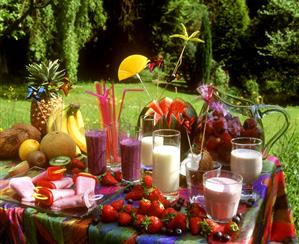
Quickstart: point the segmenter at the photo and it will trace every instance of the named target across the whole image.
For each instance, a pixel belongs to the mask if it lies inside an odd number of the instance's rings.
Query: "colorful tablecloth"
[[[187,243],[207,243],[206,239],[186,233],[179,236],[140,234],[135,229],[127,227],[122,227],[115,223],[103,223],[93,224],[91,217],[80,218],[68,217],[54,216],[49,213],[43,212],[31,207],[26,207],[10,202],[0,200],[0,243],[28,243],[32,244],[39,243],[141,243],[180,243],[184,241]],[[244,215],[239,234],[233,241],[235,243],[269,243],[270,241],[288,243],[297,243],[296,231],[293,222],[290,207],[289,209],[285,188],[285,180],[281,165],[278,159],[272,156],[264,161],[263,173],[255,183],[254,188],[259,196],[259,199],[254,206],[249,208],[246,204],[240,204],[239,209]],[[120,186],[110,188],[97,186],[96,191],[99,193],[109,194],[109,198],[104,202],[108,202],[125,196]],[[7,180],[3,179],[11,165],[11,162],[0,162],[0,195],[4,185],[7,185]],[[187,198],[187,189],[181,188],[180,192],[181,196]]]

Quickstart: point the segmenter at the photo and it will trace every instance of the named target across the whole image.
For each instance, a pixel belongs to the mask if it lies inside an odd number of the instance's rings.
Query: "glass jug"
[[[198,117],[198,125],[193,143],[194,151],[199,154],[203,149],[208,150],[214,160],[220,162],[225,166],[229,166],[231,147],[231,139],[237,137],[253,137],[263,139],[263,156],[266,158],[273,144],[285,133],[289,126],[289,115],[284,109],[277,105],[255,104],[251,101],[225,93],[210,85],[202,85],[198,90],[205,102]],[[265,133],[262,121],[264,116],[271,113],[281,113],[283,120],[280,129],[268,137]]]

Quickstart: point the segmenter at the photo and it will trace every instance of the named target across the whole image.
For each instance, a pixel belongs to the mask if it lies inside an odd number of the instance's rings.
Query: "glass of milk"
[[[170,200],[174,200],[178,198],[179,194],[178,189],[179,191],[180,161],[180,151],[181,135],[179,131],[171,129],[161,129],[153,131],[153,169],[152,173],[153,181],[153,185],[159,189],[166,198]]]
[[[153,163],[152,162],[153,140],[152,134],[154,129],[154,118],[151,116],[145,116],[141,118],[140,125],[141,148],[141,160],[142,168],[146,171],[151,171]]]
[[[243,179],[241,175],[230,171],[224,170],[212,170],[207,172],[203,174],[204,194],[204,200],[207,216],[217,222],[224,223],[229,222],[237,213],[238,208],[241,196],[242,188],[242,183]]]
[[[237,173],[241,174],[243,178],[243,183],[242,200],[247,200],[251,198],[256,200],[257,196],[253,191],[253,184],[258,178],[262,171],[263,162],[262,157],[263,159],[262,150],[262,140],[258,138],[248,137],[240,137],[232,139],[232,147],[230,163],[231,171]]]

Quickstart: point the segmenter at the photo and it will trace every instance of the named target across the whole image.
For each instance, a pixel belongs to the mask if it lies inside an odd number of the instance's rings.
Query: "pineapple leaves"
[[[64,83],[65,73],[65,69],[59,70],[60,63],[59,65],[59,61],[57,58],[57,60],[45,62],[38,64],[37,63],[29,64],[26,68],[29,73],[28,79],[29,83],[28,85],[38,90],[42,86],[45,90],[45,95],[50,97],[53,93],[57,93],[60,89],[60,88]]]

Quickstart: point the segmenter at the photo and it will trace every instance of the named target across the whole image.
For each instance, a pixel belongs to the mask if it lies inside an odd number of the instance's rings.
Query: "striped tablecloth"
[[[135,229],[127,227],[122,227],[115,223],[104,224],[100,222],[96,225],[92,224],[91,217],[80,218],[56,216],[39,210],[35,208],[21,206],[16,203],[0,200],[0,243],[28,243],[32,244],[39,243],[146,243],[180,243],[184,241],[187,243],[207,243],[206,239],[186,233],[180,236],[158,235],[153,235],[138,233]],[[249,208],[244,204],[240,204],[239,211],[244,213],[244,217],[241,225],[241,230],[238,235],[232,242],[237,243],[267,243],[272,242],[297,243],[296,231],[293,222],[291,211],[289,207],[285,190],[285,180],[280,161],[275,157],[271,156],[264,162],[263,173],[255,183],[254,188],[260,197],[253,207]],[[124,197],[120,186],[108,188],[99,185],[96,189],[96,193],[102,193],[108,195],[107,202]],[[3,178],[13,163],[11,162],[0,162],[0,198],[5,198],[3,189],[7,186],[7,180]],[[187,192],[185,188],[181,188],[180,191],[181,196],[187,198]]]

